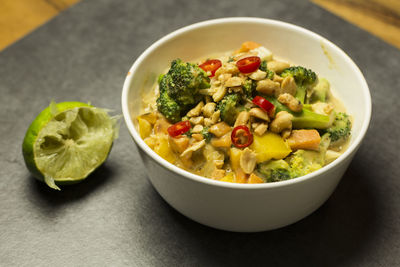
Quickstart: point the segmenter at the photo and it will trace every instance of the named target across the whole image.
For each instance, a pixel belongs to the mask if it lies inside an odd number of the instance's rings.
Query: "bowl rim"
[[[150,157],[161,166],[170,171],[193,181],[219,187],[235,189],[262,189],[288,186],[310,180],[328,171],[333,169],[344,161],[354,153],[361,143],[368,129],[370,123],[372,110],[371,97],[368,85],[362,73],[359,68],[349,56],[339,47],[327,39],[318,34],[299,26],[289,23],[277,20],[252,17],[228,17],[224,18],[213,19],[195,23],[178,29],[166,35],[155,42],[142,53],[135,61],[131,67],[124,81],[121,100],[124,119],[130,134],[137,145]],[[288,180],[270,183],[252,184],[242,184],[219,181],[191,173],[176,166],[162,158],[149,147],[140,136],[135,127],[129,111],[128,96],[132,79],[137,68],[144,59],[155,50],[164,43],[186,32],[209,26],[221,24],[237,23],[240,22],[247,22],[284,27],[294,31],[298,31],[321,42],[339,52],[347,63],[353,68],[357,77],[360,82],[366,108],[363,113],[361,129],[359,133],[343,154],[338,158],[332,162],[318,170],[309,174],[303,176]]]

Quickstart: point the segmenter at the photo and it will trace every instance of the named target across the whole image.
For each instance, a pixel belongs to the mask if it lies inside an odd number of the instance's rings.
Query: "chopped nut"
[[[275,91],[275,95],[277,98],[281,94],[287,93],[293,95],[293,96],[295,95],[297,90],[297,86],[293,77],[287,76],[289,77],[285,77],[281,84],[281,85],[280,89]]]
[[[212,95],[213,99],[215,102],[219,102],[225,95],[227,91],[227,88],[224,86],[222,86],[218,88],[216,92]]]
[[[184,151],[183,150],[182,154],[179,156],[184,157],[190,154],[190,157],[192,153],[200,149],[205,146],[205,140],[204,140],[194,143],[188,148]]]
[[[192,133],[199,133],[203,130],[203,126],[199,124],[197,125],[195,125],[192,129]]]
[[[261,124],[258,122],[253,122],[251,125],[253,129],[255,129]]]
[[[279,94],[278,101],[281,103],[285,105],[291,110],[295,112],[299,112],[302,110],[303,106],[301,102],[292,95],[287,93],[284,93],[280,95]]]
[[[200,88],[199,93],[203,95],[210,96],[211,96],[217,92],[217,89],[220,87],[213,87],[215,88],[201,89]]]
[[[240,159],[240,165],[243,170],[246,174],[248,174],[252,173],[256,165],[256,153],[249,149],[250,148],[245,148],[241,154]]]
[[[279,90],[280,86],[281,85],[277,82],[273,81],[269,79],[265,79],[257,82],[256,90],[261,93],[263,93],[269,95],[273,95],[276,90]]]
[[[226,81],[224,85],[227,87],[232,87],[241,86],[243,82],[243,79],[239,77],[232,77],[230,78]]]
[[[204,126],[208,127],[212,125],[213,124],[211,119],[209,118],[205,118],[204,121]]]
[[[229,73],[233,75],[239,73],[239,71],[236,65],[231,63],[226,63],[218,69],[217,70],[215,73],[215,76],[218,77],[222,74],[225,73]]]
[[[203,101],[202,101],[198,103],[194,108],[190,110],[187,114],[188,117],[194,117],[199,116],[204,105]]]
[[[270,121],[268,114],[268,113],[263,110],[259,108],[252,108],[249,112],[250,115],[263,120],[268,122],[269,121]]]
[[[211,87],[218,87],[222,84],[220,80],[218,79],[212,79],[211,82]]]
[[[231,145],[231,136],[230,132],[229,132],[224,135],[218,138],[212,138],[211,141],[211,145],[215,147],[225,148],[229,148]]]
[[[229,73],[225,73],[218,76],[218,81],[221,83],[226,83],[232,76],[233,75]]]
[[[190,122],[195,125],[200,124],[202,124],[204,120],[204,117],[202,116],[198,116],[200,117],[193,117],[189,119]]]
[[[254,130],[254,134],[255,133],[259,136],[261,136],[266,132],[268,128],[268,124],[264,123],[259,124]]]
[[[282,77],[276,74],[274,74],[273,81],[275,82],[282,83],[283,79]]]
[[[212,102],[207,103],[202,109],[202,112],[205,117],[211,117],[214,112],[214,111],[216,107],[216,103]]]
[[[215,111],[211,117],[211,121],[213,125],[214,124],[217,123],[220,117],[220,110],[216,110],[218,111]]]
[[[231,87],[227,90],[230,92],[241,93],[243,90],[241,86],[237,86],[235,87]]]
[[[256,81],[262,80],[266,78],[266,72],[263,71],[259,69],[258,70],[250,74],[249,77],[250,78],[254,80],[258,80]]]
[[[292,121],[293,115],[289,113],[286,111],[281,111],[277,113],[275,118],[270,124],[270,130],[275,133],[279,133],[286,129],[291,130],[292,128]]]
[[[236,127],[240,125],[246,125],[249,120],[250,116],[249,112],[247,111],[243,111],[239,113],[237,117],[235,122],[234,127]]]
[[[192,138],[196,139],[194,140],[200,141],[204,139],[203,135],[199,133],[194,133],[193,135],[192,133]]]
[[[270,61],[268,62],[267,63],[267,67],[268,69],[277,73],[280,73],[285,69],[291,66],[287,63],[286,62],[276,61]]]
[[[283,130],[281,134],[282,137],[285,141],[291,134],[291,130],[289,129],[285,130]]]
[[[213,134],[217,137],[220,137],[226,134],[226,133],[231,131],[231,127],[227,124],[225,122],[221,122],[213,125],[209,128],[209,132]]]

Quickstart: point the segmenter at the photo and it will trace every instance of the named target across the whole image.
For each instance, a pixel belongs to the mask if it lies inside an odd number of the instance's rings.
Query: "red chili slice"
[[[206,61],[200,65],[198,66],[201,68],[205,71],[207,72],[211,72],[210,78],[211,76],[212,78],[215,74],[216,70],[220,68],[222,66],[222,62],[220,60],[216,59],[211,59]]]
[[[252,102],[256,105],[263,109],[265,111],[269,113],[274,109],[274,105],[266,99],[260,96],[255,96]]]
[[[176,123],[168,128],[167,130],[170,136],[172,137],[176,137],[184,133],[185,133],[190,130],[191,126],[190,122],[188,121],[182,121],[177,123]]]
[[[236,66],[237,66],[240,72],[245,73],[250,73],[256,71],[259,67],[261,63],[261,61],[259,57],[255,56],[251,56],[249,57],[243,58],[236,62]]]
[[[239,148],[242,148],[247,147],[251,145],[253,141],[253,135],[250,131],[248,127],[244,125],[239,125],[233,129],[231,136],[231,140],[234,145]]]

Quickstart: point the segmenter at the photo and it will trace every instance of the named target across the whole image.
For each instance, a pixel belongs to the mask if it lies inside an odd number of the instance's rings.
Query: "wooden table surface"
[[[400,49],[400,0],[311,0],[314,4],[318,5],[373,34]],[[81,0],[0,0],[0,51],[6,47],[17,41],[69,7]]]

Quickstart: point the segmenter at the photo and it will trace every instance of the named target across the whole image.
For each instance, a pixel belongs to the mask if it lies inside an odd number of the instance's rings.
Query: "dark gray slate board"
[[[17,43],[0,53],[0,134],[0,178],[0,266],[11,266],[228,266],[400,266],[400,187],[398,163],[400,124],[397,117],[399,112],[400,51],[356,27],[349,24],[307,1],[220,0],[184,1],[168,1],[84,0]],[[195,223],[170,208],[153,189],[146,178],[146,172],[125,126],[121,125],[121,132],[108,161],[86,181],[58,192],[52,191],[33,179],[25,168],[21,153],[21,143],[29,123],[52,99],[59,101],[73,100],[90,101],[97,106],[111,108],[121,113],[120,98],[122,86],[127,70],[144,49],[164,35],[183,26],[208,19],[230,16],[249,16],[278,19],[305,27],[324,36],[340,46],[354,59],[365,75],[370,87],[373,99],[373,116],[371,126],[366,139],[333,196],[316,212],[300,222],[279,230],[253,234],[242,234],[219,231]]]

